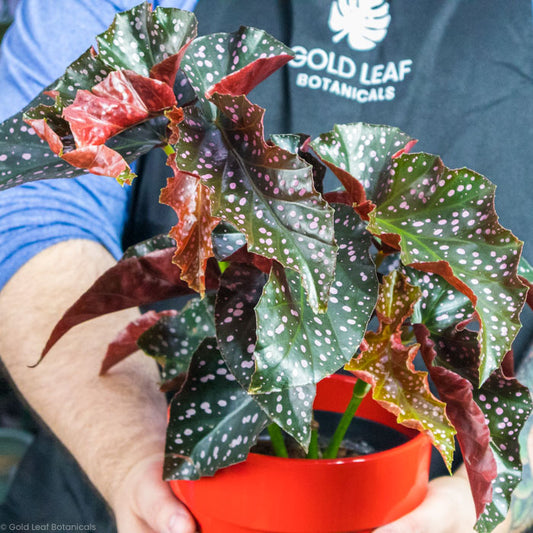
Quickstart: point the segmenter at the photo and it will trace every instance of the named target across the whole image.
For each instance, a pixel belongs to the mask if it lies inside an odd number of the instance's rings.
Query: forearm
[[[2,331],[0,337],[0,354],[14,381],[26,399],[73,454],[94,484],[111,505],[122,476],[130,470],[135,462],[147,456],[162,452],[165,428],[165,400],[157,389],[158,374],[154,361],[138,353],[118,366],[106,377],[98,377],[100,364],[109,342],[119,330],[139,313],[133,310],[105,316],[75,328],[60,341],[37,368],[27,368],[37,360],[51,330],[63,313],[75,300],[114,261],[100,245],[87,241],[67,241],[46,250],[27,263],[11,280],[0,294],[0,315],[2,319]]]

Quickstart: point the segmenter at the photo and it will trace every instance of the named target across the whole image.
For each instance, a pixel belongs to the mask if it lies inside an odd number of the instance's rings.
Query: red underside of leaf
[[[227,261],[231,263],[238,263],[250,265],[255,267],[262,272],[266,274],[269,274],[272,268],[273,260],[264,257],[259,255],[248,252],[247,247],[248,246],[244,246],[227,258]]]
[[[183,108],[174,106],[169,110],[165,112],[165,115],[169,120],[168,128],[170,132],[168,142],[172,145],[176,144],[179,140],[180,136],[179,124],[183,121],[184,117],[184,112]]]
[[[430,273],[438,274],[455,288],[469,298],[475,308],[477,302],[477,298],[470,288],[463,282],[456,277],[447,261],[435,261],[437,262],[415,263],[407,265],[419,271]]]
[[[430,338],[428,329],[423,324],[414,324],[413,326],[417,340],[421,346],[421,352],[432,379],[439,392],[439,396],[446,404],[446,412],[457,431],[457,438],[460,445],[468,475],[475,504],[477,517],[479,517],[488,503],[492,501],[492,481],[497,477],[497,466],[490,445],[490,432],[485,420],[485,416],[473,399],[472,390],[472,384],[466,379],[451,371],[439,366],[432,366],[435,358],[434,343]]]
[[[129,173],[129,166],[120,154],[105,145],[93,146],[89,146],[71,150],[69,146],[65,147],[63,139],[53,130],[46,119],[27,119],[26,121],[34,130],[39,137],[48,143],[52,151],[68,163],[77,168],[85,169],[94,174],[118,178],[122,175],[129,175],[129,179],[123,179],[128,184],[135,175]],[[64,151],[66,147],[69,151]]]
[[[347,192],[345,191],[332,191],[324,194],[324,197],[330,204],[337,203],[348,205],[352,205],[352,203]]]
[[[412,148],[417,144],[418,140],[414,139],[410,141],[404,146],[404,147],[395,153],[392,157],[394,159],[400,157],[401,155],[409,153]]]
[[[401,250],[400,244],[401,238],[398,234],[392,233],[386,233],[378,235],[379,237],[385,245],[394,250],[399,251]]]
[[[348,202],[357,206],[361,204],[365,204],[370,201],[366,197],[366,193],[362,184],[349,173],[333,164],[319,157],[320,160],[335,174],[346,190],[345,193],[350,201]],[[368,217],[363,219],[368,221]]]
[[[80,148],[63,154],[62,158],[71,165],[80,168],[86,169],[93,174],[117,178],[124,173],[129,173],[129,166],[119,153],[104,145],[90,146]],[[130,173],[130,178],[124,181],[129,184],[134,175]]]
[[[48,143],[51,149],[56,155],[60,155],[63,149],[63,143],[60,136],[51,128],[46,119],[28,119],[24,121],[33,128],[35,132],[40,138]]]
[[[78,91],[74,102],[63,110],[63,117],[69,122],[78,147],[103,144],[106,140],[129,127],[145,120],[151,116],[175,105],[176,101],[172,88],[163,82],[142,76],[132,71],[122,70],[111,72],[102,82],[93,87],[91,91],[83,90]]]
[[[100,375],[104,375],[111,368],[138,350],[137,341],[141,334],[142,334],[156,323],[164,316],[174,316],[178,311],[170,310],[159,312],[149,311],[127,325],[115,338],[109,345],[104,359],[101,366]]]
[[[375,204],[369,200],[365,200],[365,201],[359,204],[354,207],[355,210],[360,216],[363,220],[367,221],[369,220],[369,216],[368,216],[371,211],[373,211],[376,206],[376,204]]]
[[[208,259],[214,256],[211,233],[221,220],[211,216],[210,203],[210,190],[196,177],[178,170],[175,163],[175,153],[169,157],[168,165],[174,170],[174,176],[167,180],[167,186],[161,191],[160,202],[173,208],[178,217],[178,223],[171,230],[169,235],[176,240],[177,246],[176,251],[172,260],[181,270],[181,279],[187,282],[190,288],[203,295],[205,291],[205,275]]]
[[[180,278],[180,270],[172,263],[171,259],[175,249],[172,247],[152,252],[142,257],[132,257],[122,260],[103,274],[67,311],[56,325],[41,355],[41,360],[61,337],[73,327],[86,321],[102,315],[129,308],[143,305],[191,293],[191,289]],[[215,266],[208,269],[206,280],[206,287],[210,289],[218,287],[218,272]]]
[[[150,78],[161,81],[162,82],[170,87],[174,86],[176,75],[183,57],[188,47],[193,42],[192,38],[180,49],[179,53],[173,55],[153,66],[150,71]]]
[[[233,73],[226,76],[220,81],[209,88],[206,92],[206,97],[209,98],[215,93],[226,94],[235,96],[248,94],[251,90],[274,72],[280,68],[294,57],[287,54],[280,55],[267,58],[260,58],[247,65],[243,68]]]

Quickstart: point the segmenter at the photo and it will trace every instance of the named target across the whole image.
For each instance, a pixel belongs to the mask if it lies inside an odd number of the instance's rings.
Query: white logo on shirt
[[[384,0],[334,0],[331,6],[328,23],[330,28],[335,34],[332,38],[333,43],[337,43],[346,37],[349,45],[353,50],[362,51],[369,51],[385,38],[391,19],[388,2]]]

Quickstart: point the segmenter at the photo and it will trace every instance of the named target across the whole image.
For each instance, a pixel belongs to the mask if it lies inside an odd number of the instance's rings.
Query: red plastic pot
[[[392,427],[411,438],[406,443],[386,451],[354,458],[326,460],[286,459],[251,453],[245,462],[220,470],[215,476],[194,481],[171,481],[171,486],[178,498],[187,505],[199,522],[202,533],[341,533],[370,531],[400,517],[416,507],[425,498],[428,483],[431,446],[429,439],[424,435],[397,425],[393,416],[378,405],[368,395],[359,407],[357,415]],[[332,376],[319,383],[314,407],[321,410],[343,412],[351,397],[354,380],[348,376]]]

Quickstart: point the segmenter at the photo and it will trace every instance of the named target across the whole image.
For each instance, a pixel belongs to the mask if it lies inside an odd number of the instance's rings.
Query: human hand
[[[146,459],[134,466],[123,482],[112,503],[117,525],[118,533],[195,533],[197,529],[193,518],[183,504],[178,501],[161,477],[162,465],[161,455],[157,455]]]
[[[425,499],[415,510],[394,522],[376,529],[373,533],[474,533],[474,525],[476,521],[475,509],[468,481],[464,475],[456,474],[457,475],[440,477],[430,481],[428,492]],[[495,529],[493,533],[504,533],[509,531],[508,519]]]

